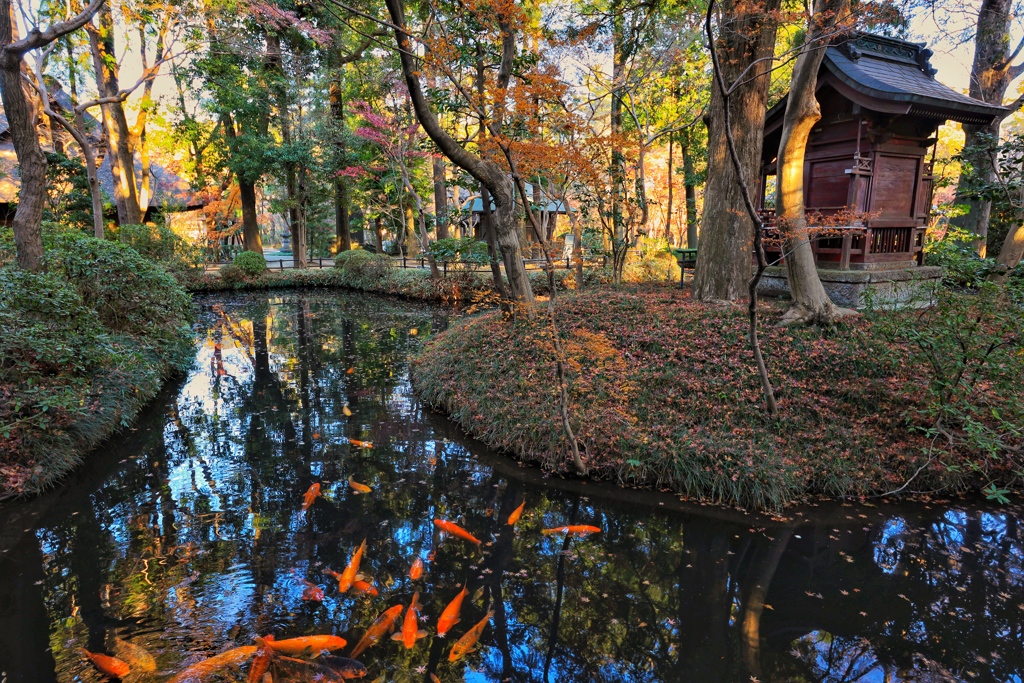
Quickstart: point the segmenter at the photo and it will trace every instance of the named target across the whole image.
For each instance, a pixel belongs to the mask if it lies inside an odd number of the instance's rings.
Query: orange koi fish
[[[441,683],[440,679],[433,673],[431,671],[430,675],[430,679],[432,683]]]
[[[379,595],[379,591],[374,587],[372,583],[362,580],[356,579],[352,585],[352,589],[360,593],[364,593],[371,596],[375,596]]]
[[[349,443],[354,446],[361,448],[373,448],[373,443],[369,441],[363,441],[355,439],[349,439]]]
[[[359,567],[361,562],[362,556],[366,546],[366,541],[365,539],[353,554],[347,567],[338,579],[338,586],[341,593],[346,593],[357,579]]]
[[[256,637],[257,647],[258,648],[250,668],[247,683],[262,683],[262,679],[269,669],[274,655],[274,651],[269,643],[274,640],[274,635],[269,635],[264,638]]]
[[[524,510],[525,506],[525,499],[521,505],[517,507],[509,517],[507,521],[508,525],[515,525],[520,518]]]
[[[479,547],[482,542],[471,534],[459,526],[449,521],[438,519],[434,519],[434,525],[443,531],[457,537],[470,542]]]
[[[459,616],[461,609],[462,602],[468,593],[468,589],[465,585],[462,590],[456,595],[443,611],[438,621],[437,630],[438,636],[443,636],[456,624],[460,621]]]
[[[239,666],[249,659],[257,650],[257,646],[243,646],[232,649],[199,662],[185,669],[175,676],[169,683],[201,683],[209,678],[218,671],[229,666]]]
[[[111,678],[121,678],[129,674],[131,670],[128,664],[118,658],[100,653],[93,653],[88,651],[83,648],[79,648],[79,652],[89,659],[96,668],[105,675]]]
[[[409,572],[409,578],[413,580],[417,580],[423,576],[424,572],[424,564],[421,558],[417,557],[414,561]]]
[[[396,623],[404,608],[400,603],[390,608],[380,615],[370,627],[349,655],[353,658],[358,657],[362,652],[376,644],[385,633],[394,629]]]
[[[361,483],[355,481],[353,475],[350,475],[348,479],[348,483],[355,493],[356,494],[370,493],[372,491],[371,487]]]
[[[321,486],[319,482],[317,482],[310,487],[304,495],[303,499],[302,510],[307,511],[312,505],[316,498],[321,495]]]
[[[415,592],[410,605],[406,612],[401,631],[393,635],[391,639],[401,641],[407,650],[414,647],[416,640],[427,636],[427,632],[420,629],[417,615],[419,596],[419,592]]]
[[[278,654],[289,655],[302,655],[317,654],[325,650],[332,651],[339,650],[345,647],[347,643],[345,639],[332,635],[314,635],[281,640],[265,640],[266,644]]]
[[[306,586],[301,596],[301,600],[306,601],[315,601],[317,602],[322,601],[325,595],[324,590],[315,584],[303,580],[303,584]]]
[[[487,612],[485,617],[455,643],[449,655],[449,662],[454,662],[470,652],[479,639],[484,629],[494,614],[493,610]]]
[[[573,535],[577,535],[584,536],[593,533],[597,533],[602,532],[600,528],[595,526],[581,525],[573,525],[569,526],[564,526],[548,529],[544,529],[541,533],[545,535],[549,535],[559,533],[567,533]]]

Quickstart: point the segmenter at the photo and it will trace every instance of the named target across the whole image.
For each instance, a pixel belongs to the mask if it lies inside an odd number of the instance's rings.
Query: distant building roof
[[[573,210],[560,200],[548,198],[542,189],[541,194],[542,203],[541,210],[550,213],[556,213],[565,214]],[[471,213],[483,213],[483,203],[481,197],[477,196],[473,200],[471,207]],[[527,192],[532,205],[534,190],[532,183],[524,183]],[[495,206],[492,198],[491,203],[491,210],[495,211]]]
[[[1005,115],[1005,108],[980,101],[958,92],[935,80],[936,71],[929,63],[932,52],[922,43],[914,43],[878,35],[858,32],[827,48],[819,76],[819,86],[829,84],[846,98],[870,110],[886,113],[909,114],[944,120],[955,120],[963,123],[986,124]],[[769,119],[784,110],[786,97],[768,112]]]

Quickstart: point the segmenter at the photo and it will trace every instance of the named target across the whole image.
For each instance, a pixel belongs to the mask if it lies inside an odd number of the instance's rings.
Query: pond
[[[385,636],[359,655],[369,681],[812,681],[1020,681],[1024,666],[1021,509],[959,500],[903,505],[822,504],[791,511],[777,519],[682,503],[673,495],[544,476],[463,436],[454,425],[416,402],[408,374],[410,355],[449,322],[443,310],[360,294],[316,291],[236,294],[199,298],[196,359],[188,376],[171,384],[133,427],[104,446],[58,492],[0,508],[0,667],[7,681],[101,681],[105,678],[78,650],[121,655],[134,669],[124,680],[164,682],[196,662],[267,636],[338,635],[349,645],[334,654],[346,656],[380,615],[419,596],[419,622],[412,621],[412,648]],[[363,540],[367,541],[358,572],[375,590],[340,590],[338,578]],[[438,616],[465,586],[460,620],[443,638],[437,635]],[[251,665],[248,659],[209,673],[208,681],[245,681]],[[450,650],[490,613],[474,649],[451,663]],[[318,667],[296,664],[276,670],[275,680],[314,680]],[[441,532],[434,520],[452,521],[480,540],[480,546]],[[587,535],[540,532],[564,525],[595,525],[601,531]],[[322,493],[303,511],[305,493],[317,482]],[[509,526],[508,517],[525,501],[522,518]],[[424,575],[408,578],[417,557]],[[362,494],[348,481],[371,488]]]

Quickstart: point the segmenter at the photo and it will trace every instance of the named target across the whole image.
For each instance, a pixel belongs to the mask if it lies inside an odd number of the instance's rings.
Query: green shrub
[[[941,239],[931,240],[925,245],[925,264],[933,266],[940,266],[944,269],[943,278],[945,285],[962,288],[976,288],[982,284],[996,267],[994,259],[982,258],[976,253],[971,242],[975,235],[951,225]]]
[[[249,277],[256,277],[263,273],[267,268],[266,260],[263,255],[257,252],[249,251],[245,251],[238,254],[231,263]]]
[[[193,269],[199,267],[203,261],[202,248],[189,242],[172,231],[168,226],[149,223],[142,225],[123,225],[118,227],[114,236],[118,241],[131,247],[148,259],[158,262],[166,268],[173,271]]]
[[[383,278],[389,276],[394,270],[393,260],[385,254],[378,254],[359,249],[339,253],[335,258],[335,267],[340,268],[357,277],[374,278]]]
[[[11,265],[0,267],[0,422],[0,496],[38,491],[58,480],[81,460],[81,455],[128,422],[159,389],[167,375],[185,368],[192,358],[191,301],[187,294],[165,270],[122,243],[90,238],[77,231],[46,226],[45,236],[47,273],[31,274]],[[0,255],[7,259],[7,234],[0,233]]]
[[[464,266],[472,266],[485,265],[490,261],[486,243],[471,237],[458,238],[450,237],[437,240],[430,244],[428,250],[438,263],[446,263]]]
[[[84,236],[79,233],[65,232],[57,236],[47,254],[47,264],[50,271],[61,276],[75,286],[84,304],[97,312],[103,325],[112,331],[139,335],[148,340],[175,342],[189,336],[182,328],[191,320],[191,299],[174,278],[163,269],[124,244]]]
[[[235,264],[229,264],[220,268],[219,273],[221,280],[225,283],[234,286],[246,282],[248,278],[245,272]]]

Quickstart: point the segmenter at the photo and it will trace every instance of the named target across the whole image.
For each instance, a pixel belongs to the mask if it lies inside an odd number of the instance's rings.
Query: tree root
[[[806,325],[813,325],[827,327],[834,325],[837,321],[843,318],[856,317],[861,314],[855,310],[836,306],[829,301],[828,305],[817,308],[811,308],[805,305],[794,303],[783,315],[777,324],[778,327],[790,327]]]

